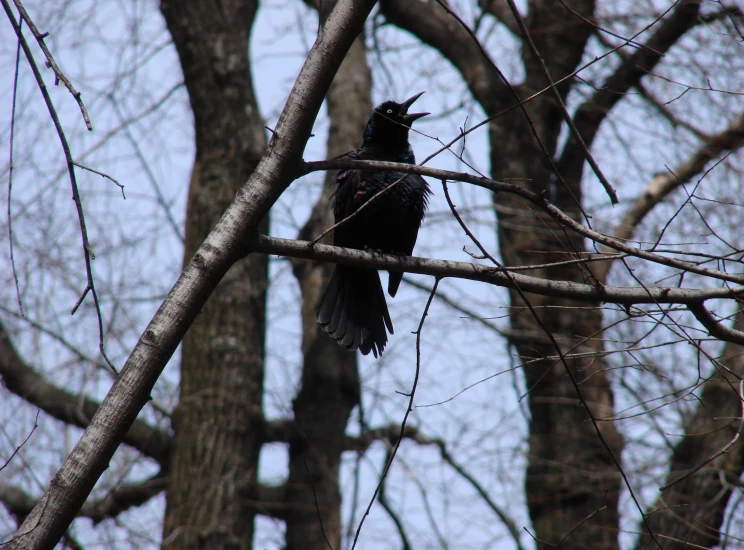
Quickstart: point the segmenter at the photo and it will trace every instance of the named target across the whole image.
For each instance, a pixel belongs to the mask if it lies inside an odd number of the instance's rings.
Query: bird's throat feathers
[[[408,140],[409,127],[384,118],[380,113],[374,113],[364,130],[362,148],[368,150],[378,156],[388,157],[394,161],[408,163],[415,162],[413,152]]]

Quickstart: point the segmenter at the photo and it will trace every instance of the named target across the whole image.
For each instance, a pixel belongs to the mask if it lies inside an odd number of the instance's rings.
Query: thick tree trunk
[[[290,505],[286,515],[286,550],[306,550],[339,548],[341,539],[339,469],[349,414],[359,402],[360,388],[356,354],[348,352],[321,330],[315,320],[315,309],[335,266],[296,260],[293,267],[302,291],[303,363],[302,386],[294,402],[296,434],[290,444],[289,481],[287,485],[287,500]],[[332,83],[327,99],[330,122],[327,157],[331,158],[359,146],[363,129],[371,110],[371,76],[367,64],[363,36],[355,41]],[[300,232],[299,239],[312,239],[333,223],[329,203],[335,172],[328,172],[321,196],[314,207],[310,218]],[[321,17],[325,17],[334,4],[328,1],[322,8]],[[329,235],[324,242],[332,241]]]
[[[617,533],[620,474],[615,461],[621,458],[622,442],[613,422],[599,422],[600,438],[590,416],[607,417],[613,413],[613,396],[601,355],[592,355],[603,350],[602,339],[591,338],[601,332],[602,313],[590,304],[511,292],[513,344],[523,362],[531,416],[526,487],[528,505],[539,549],[546,549],[560,543],[566,547],[591,550],[618,549]],[[524,113],[518,109],[491,123],[492,173],[494,177],[524,178],[524,185],[537,193],[547,192],[549,200],[578,219],[582,200],[581,175],[561,183],[547,157],[555,158],[562,117],[558,103],[551,94],[543,94],[525,106],[543,148],[539,144]],[[498,235],[504,265],[532,265],[577,258],[584,249],[583,239],[567,234],[543,216],[499,195],[493,199],[498,216]],[[530,35],[554,79],[570,73],[579,63],[592,29],[588,24],[547,2],[533,2],[526,22]],[[527,76],[518,93],[524,98],[549,85],[537,61],[525,43],[522,54]],[[572,266],[539,270],[532,274],[546,279],[596,283],[590,268]],[[574,1],[570,7],[590,18],[594,10],[592,1]],[[581,358],[559,360],[556,344],[563,354],[578,354]],[[570,88],[566,82],[557,88],[564,100]],[[576,162],[583,166],[583,157]]]
[[[175,432],[164,529],[164,545],[168,548],[251,549],[254,513],[246,509],[242,488],[256,484],[262,417],[261,402],[262,398],[267,260],[264,255],[250,255],[230,269],[183,340],[179,405],[173,417]],[[181,2],[162,1],[161,8],[179,54],[195,119],[196,157],[189,189],[184,260],[186,264],[259,162],[265,146],[265,137],[252,86],[248,55],[249,39],[257,2],[239,0],[217,4],[200,0]]]
[[[529,294],[525,296],[533,311],[517,291],[511,291],[512,315],[512,343],[524,364],[523,370],[528,391],[530,418],[529,452],[526,485],[527,500],[538,548],[550,548],[569,536],[564,545],[569,548],[599,550],[617,548],[618,500],[621,476],[610,452],[619,460],[622,448],[621,439],[612,422],[599,423],[603,440],[599,438],[587,409],[596,417],[609,417],[613,411],[613,397],[601,355],[591,355],[604,349],[600,339],[589,339],[599,332],[602,325],[601,312],[590,304]],[[498,213],[501,252],[505,265],[539,264],[573,258],[570,251],[583,251],[582,239],[570,238],[548,219],[497,196],[495,207]],[[512,136],[510,147],[494,146],[494,175],[529,178],[535,191],[549,180],[549,170],[540,168],[533,143],[521,143]],[[587,282],[593,280],[590,274],[576,267],[545,269],[535,275],[545,278]],[[557,359],[558,353],[548,334],[552,335],[563,354],[578,354],[583,359],[567,359],[565,364]],[[518,167],[513,159],[507,173],[499,165],[507,155],[522,161]],[[512,130],[520,127],[526,140],[531,138],[525,124],[512,119]],[[542,327],[536,322],[533,312],[539,317]],[[586,404],[581,403],[579,392]]]

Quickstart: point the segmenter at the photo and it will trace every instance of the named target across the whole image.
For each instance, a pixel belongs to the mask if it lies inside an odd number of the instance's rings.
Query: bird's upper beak
[[[404,114],[404,118],[405,122],[409,125],[418,119],[431,114],[427,112],[407,114],[409,108],[419,97],[425,93],[422,91],[403,102],[401,110],[401,113]]]

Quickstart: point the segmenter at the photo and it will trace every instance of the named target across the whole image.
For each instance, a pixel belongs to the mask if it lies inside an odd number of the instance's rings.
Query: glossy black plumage
[[[334,245],[358,249],[369,249],[392,254],[411,255],[427,205],[430,189],[421,176],[394,172],[379,172],[368,170],[345,170],[338,174],[335,181],[337,187],[333,197],[333,210],[336,223],[353,214],[375,194],[403,178],[395,187],[379,197],[352,219],[337,228],[334,233]],[[343,346],[352,351],[358,349],[365,355],[371,351],[375,357],[381,354],[387,342],[386,327],[392,335],[393,329],[378,271],[339,265],[338,264],[317,309],[316,319],[323,329]],[[418,94],[400,104],[388,100],[375,108],[364,131],[362,146],[340,158],[389,161],[414,164],[416,160],[407,139],[412,122],[428,113],[408,114],[408,108],[422,94]],[[395,296],[401,281],[402,273],[390,272],[388,294]]]

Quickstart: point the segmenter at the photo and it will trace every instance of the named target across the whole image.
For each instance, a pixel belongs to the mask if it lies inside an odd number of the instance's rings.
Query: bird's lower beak
[[[416,113],[404,115],[404,120],[409,126],[416,120],[423,117],[428,115],[432,113],[425,112],[421,112],[423,113]]]

